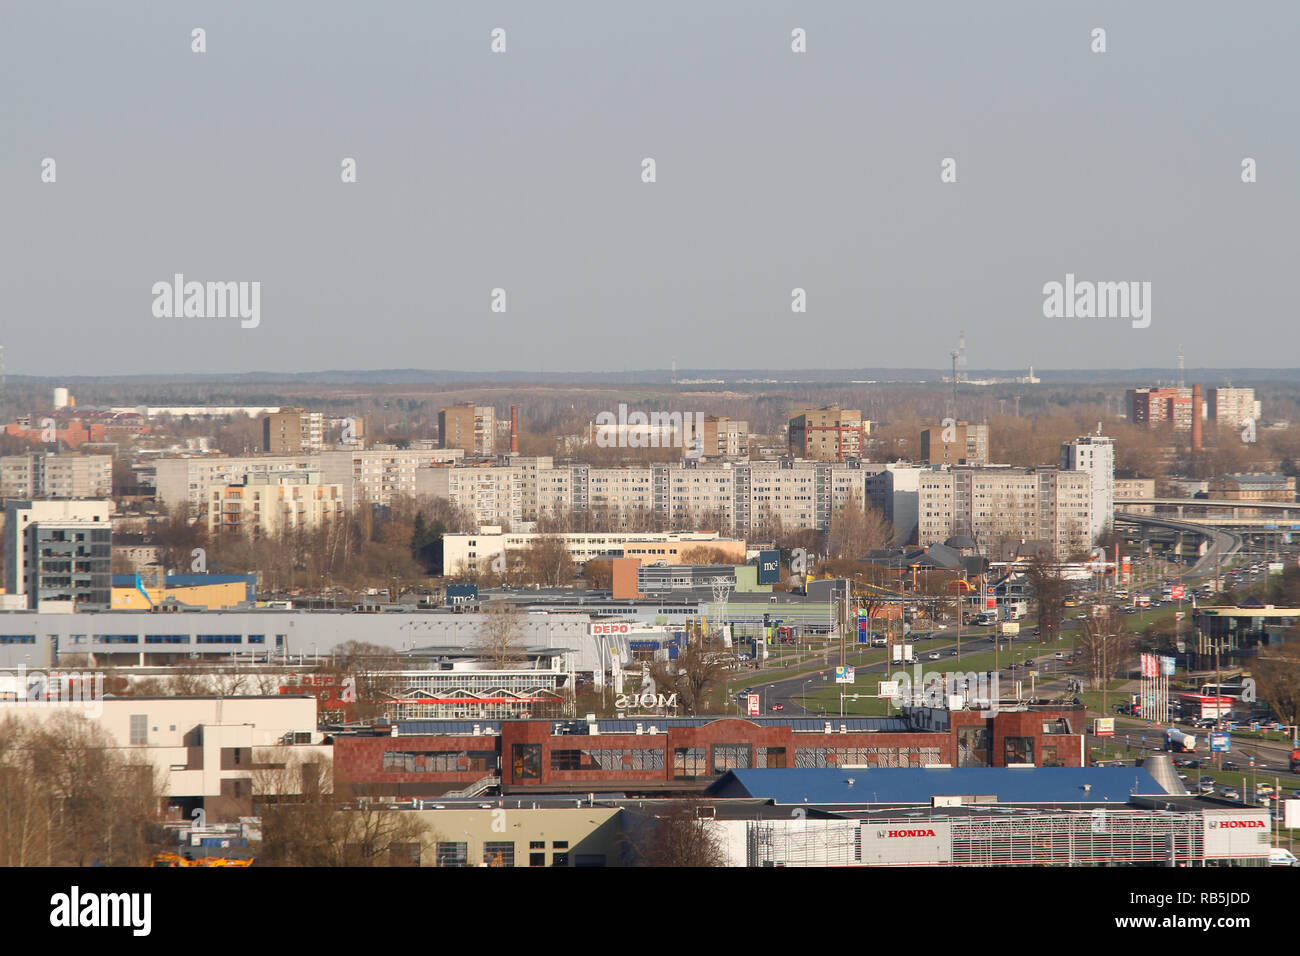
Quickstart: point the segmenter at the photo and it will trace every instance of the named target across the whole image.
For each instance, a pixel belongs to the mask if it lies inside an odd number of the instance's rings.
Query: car
[[[1192,761],[1187,758],[1175,758],[1172,762],[1175,767],[1180,768],[1190,767]]]
[[[950,649],[948,657],[949,656],[951,657],[955,657],[959,654],[955,648],[951,650]]]
[[[1063,652],[1057,651],[1054,656],[1057,661],[1063,661],[1066,659],[1066,655]]]
[[[932,652],[928,655],[928,659],[933,660],[939,660],[941,656],[939,652],[935,651],[937,652]]]
[[[784,711],[784,704],[780,703],[777,703],[772,706],[771,710],[776,711]]]
[[[1178,773],[1177,776],[1179,779],[1185,782],[1189,780],[1188,774],[1183,773]]]
[[[1255,791],[1257,794],[1272,795],[1275,791],[1274,785],[1262,783],[1255,786]]]
[[[1240,801],[1240,792],[1234,788],[1228,787],[1224,787],[1221,792],[1224,799],[1235,801]]]
[[[1222,766],[1225,771],[1236,771],[1241,769],[1239,764],[1233,761],[1225,761]]]
[[[1034,660],[1031,658],[1026,658],[1023,662],[1024,667],[1030,667],[1034,665]]]

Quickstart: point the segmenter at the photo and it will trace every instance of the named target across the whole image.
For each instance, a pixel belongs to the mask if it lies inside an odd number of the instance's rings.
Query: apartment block
[[[309,412],[301,408],[283,408],[276,412],[268,413],[263,419],[263,451],[268,454],[291,455],[305,452],[312,453],[321,451],[324,446],[324,415],[318,412]]]
[[[1060,462],[1062,470],[1088,472],[1091,480],[1092,540],[1096,542],[1109,533],[1113,525],[1115,494],[1114,464],[1115,456],[1114,439],[1098,435],[1088,435],[1062,444]]]
[[[5,509],[5,587],[7,596],[27,596],[27,608],[35,610],[107,610],[111,605],[111,502],[104,500],[9,500]]]
[[[924,472],[918,478],[918,546],[937,545],[955,534],[970,535],[986,553],[997,550],[1001,544],[1035,540],[1049,542],[1060,560],[1090,547],[1092,522],[1091,479],[1087,472],[1001,467],[958,467],[943,471]]]
[[[364,502],[388,506],[396,495],[412,497],[417,494],[417,473],[419,469],[461,460],[466,453],[460,449],[441,449],[426,447],[410,449],[333,450],[324,452],[313,460],[320,471],[322,483],[340,485],[344,489],[346,506],[350,508]]]
[[[748,422],[723,416],[705,416],[700,431],[702,458],[739,458],[748,456],[749,434]]]
[[[862,458],[865,440],[870,433],[870,421],[864,420],[861,411],[843,409],[837,406],[799,409],[790,417],[788,427],[788,444],[792,457],[827,462],[842,462]]]
[[[92,498],[107,497],[112,494],[113,457],[109,455],[77,454],[60,454],[40,451],[0,457],[0,498]]]
[[[1124,505],[1123,511],[1133,514],[1155,514],[1155,505],[1134,505],[1125,503],[1137,499],[1149,500],[1155,498],[1155,480],[1148,478],[1130,478],[1126,479],[1116,478],[1114,482],[1114,502],[1118,505]]]
[[[196,517],[209,503],[213,489],[242,483],[248,475],[319,471],[321,466],[319,457],[310,455],[295,456],[219,457],[164,458],[157,461],[155,468],[157,502],[169,509],[184,505],[191,517]]]
[[[1253,388],[1220,387],[1210,390],[1208,405],[1209,416],[1220,425],[1236,429],[1241,427],[1246,420],[1250,419],[1258,423],[1262,410],[1260,402],[1256,400]]]
[[[1191,430],[1193,418],[1193,397],[1191,388],[1168,387],[1144,388],[1131,389],[1126,393],[1129,421],[1133,424],[1155,427],[1167,424],[1180,431]]]
[[[345,516],[344,488],[337,484],[323,484],[318,472],[251,474],[241,483],[213,489],[206,514],[209,534],[238,534],[248,537],[278,536],[297,530],[311,531],[341,519]]]
[[[443,449],[460,449],[468,457],[489,457],[495,452],[496,420],[494,407],[465,403],[439,409],[438,416],[439,433]]]
[[[957,422],[946,425],[940,424],[928,426],[920,432],[920,462],[929,465],[949,465],[983,463],[988,461],[989,451],[989,432],[987,424],[973,424],[966,422]]]

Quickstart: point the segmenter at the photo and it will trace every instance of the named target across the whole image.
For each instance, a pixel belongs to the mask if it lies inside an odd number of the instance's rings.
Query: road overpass
[[[1150,515],[1127,513],[1116,508],[1115,522],[1132,524],[1147,528],[1154,528],[1176,532],[1180,535],[1191,535],[1205,539],[1206,549],[1197,562],[1184,575],[1184,579],[1214,576],[1219,565],[1240,551],[1245,541],[1241,535],[1212,526],[1208,523],[1176,519]]]

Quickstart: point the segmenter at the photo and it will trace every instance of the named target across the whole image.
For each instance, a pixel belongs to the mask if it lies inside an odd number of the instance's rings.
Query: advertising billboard
[[[865,865],[931,865],[952,862],[952,825],[949,821],[918,818],[905,821],[877,821],[863,822],[861,826],[861,863]]]
[[[747,716],[759,716],[761,712],[761,700],[760,695],[750,693],[746,698],[746,710]]]
[[[835,671],[835,683],[844,683],[851,684],[855,682],[855,670],[853,666],[836,666]]]
[[[1094,735],[1100,737],[1114,737],[1115,719],[1112,717],[1105,718],[1096,718],[1094,722]]]
[[[1207,859],[1226,858],[1257,857],[1267,858],[1271,847],[1271,823],[1269,811],[1205,810],[1203,814],[1204,824],[1204,852]]]
[[[780,583],[780,552],[776,550],[764,550],[759,552],[758,561],[758,584],[762,585]]]
[[[1228,733],[1214,732],[1209,734],[1209,743],[1211,752],[1226,753],[1231,752],[1231,735]]]

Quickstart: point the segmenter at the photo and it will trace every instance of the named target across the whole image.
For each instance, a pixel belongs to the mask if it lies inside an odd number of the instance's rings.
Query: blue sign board
[[[758,583],[762,585],[780,583],[780,552],[776,550],[765,550],[759,552],[758,561]]]
[[[1210,752],[1227,753],[1231,752],[1231,735],[1227,733],[1209,733]]]

